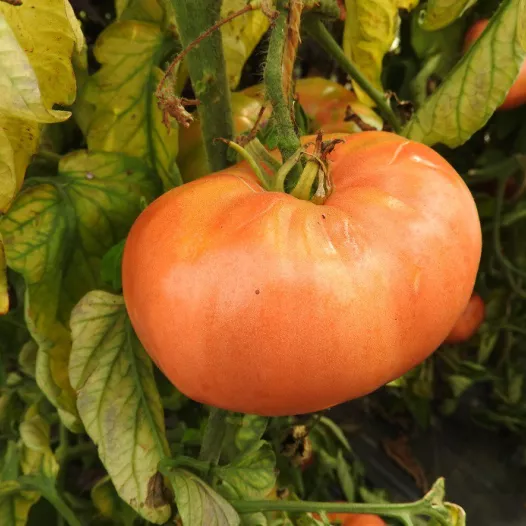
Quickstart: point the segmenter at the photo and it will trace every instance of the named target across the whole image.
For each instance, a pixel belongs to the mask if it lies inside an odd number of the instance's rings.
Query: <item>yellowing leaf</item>
[[[91,80],[85,96],[96,108],[88,133],[88,145],[90,149],[124,153],[143,158],[157,171],[165,189],[178,185],[182,182],[175,163],[178,147],[177,130],[174,126],[169,134],[162,121],[162,115],[154,93],[160,77],[159,63],[162,57],[163,34],[158,26],[150,23],[131,21],[113,23],[100,36],[95,47],[95,54],[102,67]]]
[[[219,526],[236,526],[240,524],[240,519],[238,514],[228,501],[218,494],[202,480],[188,471],[180,469],[175,469],[166,475],[172,483],[174,489],[177,507],[179,513],[182,519],[183,525],[200,526],[206,526],[210,525]]]
[[[6,272],[6,267],[5,254],[2,237],[0,235],[0,315],[6,314],[9,309],[9,303],[8,288]]]
[[[112,520],[112,524],[122,524],[128,526],[133,526],[134,520],[138,517],[135,513],[118,495],[110,478],[106,476],[98,481],[93,487],[90,492],[93,503],[102,516]]]
[[[245,63],[264,34],[268,30],[269,24],[269,18],[259,10],[253,10],[234,19],[221,28],[224,55],[227,68],[227,73],[230,87],[232,90],[236,89],[239,82],[242,70]],[[247,5],[247,0],[224,0],[221,5],[221,19],[234,12],[238,11]]]
[[[37,121],[42,123],[63,121],[69,117],[69,112],[54,110],[50,110],[51,104],[46,104],[40,89],[37,78],[26,55],[1,11],[4,4],[0,4],[0,65],[0,91],[2,95],[0,99],[0,112],[10,116]]]
[[[172,2],[164,2],[161,0],[116,0],[115,4],[116,6],[117,19],[122,20],[133,20],[153,23],[158,25],[164,22],[166,17],[165,6],[168,7]]]
[[[39,493],[32,491],[27,491],[23,490],[19,482],[15,480],[8,480],[0,482],[0,526],[25,526],[27,522],[28,517],[31,507],[39,498]]]
[[[122,297],[100,291],[92,291],[83,298],[72,311],[71,322],[73,345],[70,364],[70,376],[72,384],[78,394],[78,409],[87,432],[98,447],[98,453],[120,497],[146,519],[157,524],[165,523],[170,516],[170,502],[156,502],[151,497],[150,481],[156,474],[159,461],[168,454],[168,446],[165,435],[163,410],[155,382],[151,361],[137,340],[128,318]]]
[[[0,232],[3,236],[8,265],[24,277],[26,284],[25,317],[29,330],[39,347],[36,368],[36,378],[39,386],[53,404],[58,407],[65,424],[77,430],[75,394],[70,385],[67,371],[71,344],[68,322],[72,307],[86,292],[100,285],[100,260],[108,249],[123,238],[140,210],[140,198],[152,199],[156,194],[157,188],[146,166],[140,160],[117,154],[76,152],[63,158],[59,166],[59,175],[40,182],[36,177],[17,197],[9,211],[0,221]]]
[[[26,169],[29,163],[31,156],[37,151],[40,132],[40,127],[35,121],[9,117],[0,112],[0,213],[6,212],[16,194],[22,185]]]
[[[418,4],[418,0],[345,0],[346,16],[343,41],[343,48],[346,55],[360,70],[376,89],[383,91],[381,79],[383,57],[390,49],[396,37],[400,21],[398,9],[410,10]],[[359,99],[372,107],[374,103],[357,84],[353,82],[353,86]]]
[[[432,31],[440,29],[447,26],[461,16],[469,8],[477,2],[477,0],[429,0],[426,5],[424,18],[423,16],[421,23],[422,28],[428,31]]]
[[[485,31],[432,95],[423,104],[403,130],[403,134],[408,138],[430,145],[441,143],[454,148],[462,144],[484,125],[502,102],[517,76],[526,54],[526,0],[509,0],[504,2],[492,18]]]
[[[76,94],[76,85],[71,60],[76,39],[66,9],[64,0],[25,0],[21,6],[16,7],[0,2],[0,16],[3,20],[0,24],[0,40],[2,53],[1,58],[3,75],[7,74],[15,83],[17,98],[7,97],[17,104],[10,110],[12,114],[29,117],[32,112],[35,119],[41,122],[52,122],[67,119],[69,112],[51,110],[54,104],[72,105]],[[9,104],[2,89],[2,108]],[[14,36],[19,49],[10,40]],[[11,30],[11,35],[5,26],[6,20]],[[47,121],[43,111],[44,107],[48,112]],[[42,110],[37,106],[36,101],[41,102]],[[41,101],[35,97],[39,90]],[[27,104],[22,105],[20,98]],[[1,88],[6,86],[2,81]]]

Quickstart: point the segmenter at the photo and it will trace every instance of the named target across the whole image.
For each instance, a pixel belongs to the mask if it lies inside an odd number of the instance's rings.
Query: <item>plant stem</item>
[[[464,178],[467,184],[475,184],[496,179],[508,178],[509,177],[520,170],[525,171],[526,169],[526,156],[522,154],[516,154],[511,157],[499,162],[479,168],[471,169]]]
[[[278,0],[277,5],[279,14],[274,23],[268,49],[267,62],[264,73],[264,80],[266,91],[266,96],[272,106],[272,120],[274,121],[278,138],[278,146],[284,163],[302,146],[297,135],[292,115],[292,92],[285,93],[283,87],[290,84],[290,82],[284,82],[284,73],[283,63],[288,33],[288,12],[286,6],[288,0]],[[297,167],[297,177],[300,172],[300,167]],[[292,75],[292,70],[287,73]]]
[[[231,500],[228,502],[240,513],[246,513],[276,511],[283,511],[291,513],[312,512],[318,513],[322,511],[329,513],[333,512],[346,513],[371,514],[393,517],[402,517],[408,514],[417,515],[427,515],[436,519],[442,525],[447,526],[448,522],[439,511],[432,508],[430,504],[423,499],[412,503],[395,504],[389,503],[384,504],[350,503],[298,501],[277,500],[275,501],[267,500],[263,501]]]
[[[228,411],[218,408],[212,407],[209,416],[205,430],[199,456],[199,460],[209,462],[211,466],[217,465],[220,457],[227,426],[227,419]]]
[[[378,109],[382,115],[389,123],[397,134],[401,131],[401,126],[399,120],[393,111],[389,103],[382,92],[378,91],[348,58],[322,22],[318,17],[310,15],[305,17],[304,23],[304,27],[311,36],[336,60],[339,65],[363,90],[376,104]]]
[[[220,32],[215,31],[188,52],[187,61],[190,76],[195,94],[201,103],[198,108],[199,116],[210,171],[216,171],[224,168],[228,165],[227,156],[227,145],[213,139],[220,138],[231,139],[234,134],[231,110],[230,92],[228,84]],[[187,47],[205,31],[216,23],[220,14],[221,3],[216,0],[172,0],[178,32],[183,48]]]

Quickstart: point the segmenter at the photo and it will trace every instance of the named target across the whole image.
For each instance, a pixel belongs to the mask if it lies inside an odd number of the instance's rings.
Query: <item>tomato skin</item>
[[[327,513],[327,516],[331,524],[342,526],[385,526],[386,523],[377,515],[365,514],[341,513]],[[319,514],[313,514],[313,518],[320,519]]]
[[[447,343],[461,343],[469,340],[476,332],[484,320],[485,316],[485,305],[483,300],[478,294],[474,293],[471,298],[466,308],[457,321],[445,341]]]
[[[472,292],[481,253],[481,230],[476,208],[468,188],[452,167],[432,149],[387,132],[367,132],[347,136],[344,143],[338,144],[329,156],[334,190],[323,206],[300,200],[285,193],[263,191],[244,162],[169,191],[148,206],[134,224],[127,239],[123,261],[123,292],[130,319],[145,349],[168,378],[190,399],[233,411],[270,416],[292,415],[318,411],[366,394],[408,371],[432,353],[443,341],[466,306]]]
[[[520,106],[526,102],[526,59],[521,67],[517,78],[506,96],[505,100],[499,108],[501,110],[506,110],[515,108]],[[487,19],[481,19],[473,24],[466,34],[464,43],[463,52],[465,53],[476,39],[480,36],[490,21]]]
[[[321,127],[325,133],[341,132],[346,133],[354,133],[361,130],[356,123],[344,121],[347,105],[360,116],[365,123],[378,129],[382,128],[383,123],[379,116],[370,108],[358,102],[355,94],[335,82],[319,77],[298,80],[296,84],[296,90],[299,100],[308,116],[314,120],[313,127],[315,132]],[[199,120],[194,120],[187,129],[179,129],[179,151],[177,162],[184,181],[189,182],[207,174],[208,169]],[[231,94],[232,112],[235,135],[239,135],[251,129],[254,125],[258,116],[263,100],[264,87],[260,84]],[[269,117],[271,109],[269,104],[263,117],[263,122]]]

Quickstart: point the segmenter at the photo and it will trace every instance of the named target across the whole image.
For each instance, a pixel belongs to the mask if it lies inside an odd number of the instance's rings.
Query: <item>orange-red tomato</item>
[[[334,190],[322,206],[283,193],[266,191],[257,183],[245,162],[167,192],[144,210],[130,230],[123,257],[123,292],[130,319],[145,349],[168,378],[189,398],[233,411],[263,415],[289,415],[318,411],[366,394],[408,371],[432,353],[444,340],[470,299],[480,258],[482,233],[475,205],[468,188],[453,168],[437,153],[423,145],[386,132],[368,132],[347,136],[329,156]]]
[[[325,133],[341,132],[346,133],[354,133],[361,130],[355,122],[344,120],[348,105],[365,123],[378,129],[382,129],[383,123],[380,117],[370,108],[358,102],[355,94],[337,83],[320,77],[299,79],[296,84],[296,93],[307,115],[313,119],[313,131],[318,131],[321,127]],[[189,182],[205,175],[207,171],[206,153],[203,142],[199,121],[195,119],[187,129],[180,129],[179,138],[179,151],[177,162],[184,181]],[[263,85],[256,85],[239,92],[232,93],[231,99],[234,130],[235,134],[239,135],[251,129],[255,123],[262,105],[263,95]],[[263,118],[267,119],[270,113],[269,105]]]
[[[327,516],[331,524],[342,526],[385,526],[385,522],[377,515],[365,514],[341,513],[327,513]],[[319,514],[313,514],[313,518],[320,519]]]
[[[474,293],[465,309],[455,324],[445,341],[447,343],[461,343],[470,339],[476,332],[484,320],[485,314],[485,305],[483,300],[478,294]]]
[[[512,86],[500,108],[504,110],[516,108],[526,102],[526,61],[524,61],[520,70],[517,78]],[[464,50],[464,54],[472,44],[482,33],[490,21],[486,19],[481,19],[474,23],[465,35]]]

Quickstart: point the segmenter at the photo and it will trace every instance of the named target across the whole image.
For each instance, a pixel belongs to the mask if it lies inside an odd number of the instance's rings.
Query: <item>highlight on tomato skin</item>
[[[388,132],[366,132],[346,136],[328,156],[334,191],[321,206],[281,192],[263,190],[246,163],[242,163],[168,191],[147,207],[136,220],[127,238],[123,259],[123,294],[132,325],[149,355],[173,384],[190,399],[224,409],[263,416],[282,416],[315,412],[366,395],[416,366],[440,346],[461,314],[472,293],[481,254],[481,227],[472,194],[456,171],[433,149]]]
[[[326,513],[327,517],[332,526],[384,526],[386,525],[385,521],[376,515],[368,514],[342,513]],[[313,517],[318,520],[321,520],[320,515],[313,513]]]
[[[507,110],[516,108],[526,103],[526,59],[522,65],[515,81],[502,104],[498,109],[501,110]],[[470,27],[465,36],[463,51],[464,54],[473,43],[477,40],[489,23],[489,19],[480,19]]]
[[[462,343],[469,340],[477,331],[484,320],[485,316],[485,304],[483,300],[478,294],[474,293],[470,299],[464,311],[445,340],[445,343]]]

